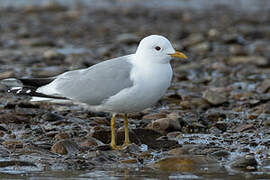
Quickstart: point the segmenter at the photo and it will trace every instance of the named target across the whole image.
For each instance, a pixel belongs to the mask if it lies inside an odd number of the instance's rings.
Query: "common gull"
[[[169,61],[174,57],[187,59],[185,54],[175,51],[168,39],[159,35],[151,35],[141,40],[135,53],[130,55],[120,57],[101,62],[88,68],[84,69],[69,71],[54,77],[46,78],[35,78],[25,79],[27,78],[18,79],[23,85],[19,87],[13,87],[8,91],[20,95],[27,95],[32,96],[31,101],[45,101],[55,103],[77,103],[85,105],[92,111],[103,112],[108,112],[112,113],[111,122],[111,148],[120,150],[126,147],[130,144],[128,129],[128,113],[141,111],[155,104],[165,93],[171,83],[173,72]],[[125,138],[122,146],[117,146],[115,139],[115,117],[117,113],[124,113],[124,122]]]

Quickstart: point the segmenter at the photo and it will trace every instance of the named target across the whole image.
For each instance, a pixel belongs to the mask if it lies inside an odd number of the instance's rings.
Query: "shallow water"
[[[263,174],[259,172],[246,173],[229,172],[224,169],[216,167],[217,168],[210,168],[206,166],[198,167],[197,172],[172,171],[171,172],[152,169],[136,168],[130,169],[132,168],[120,168],[108,170],[97,169],[93,169],[88,171],[40,171],[34,172],[14,171],[10,174],[8,171],[0,173],[0,179],[20,179],[24,178],[31,179],[59,179],[63,178],[68,179],[82,180],[87,179],[99,179],[97,180],[107,179],[111,180],[118,179],[136,179],[141,180],[145,179],[149,180],[166,179],[224,179],[228,180],[247,179],[261,179],[261,180],[270,178],[270,174]]]

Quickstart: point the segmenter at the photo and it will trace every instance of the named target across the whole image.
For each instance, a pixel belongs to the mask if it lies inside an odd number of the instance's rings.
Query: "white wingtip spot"
[[[21,87],[13,87],[9,90],[11,91],[12,90],[19,90],[23,88]]]
[[[31,90],[30,89],[26,91],[27,94],[31,93]]]
[[[17,94],[19,94],[22,90],[23,89],[19,89],[16,93]]]

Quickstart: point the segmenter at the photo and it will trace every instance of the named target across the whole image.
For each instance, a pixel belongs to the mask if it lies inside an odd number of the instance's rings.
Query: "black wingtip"
[[[36,89],[35,88],[27,87],[14,87],[8,90],[8,92],[17,95],[27,96],[36,97],[48,98],[57,99],[67,100],[69,99],[64,97],[54,96],[48,95],[36,92]]]

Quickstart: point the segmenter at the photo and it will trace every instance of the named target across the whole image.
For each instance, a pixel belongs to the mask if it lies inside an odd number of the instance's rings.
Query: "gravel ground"
[[[7,87],[0,83],[0,173],[2,177],[13,178],[19,175],[36,177],[38,172],[40,177],[46,177],[50,171],[50,177],[101,177],[106,176],[142,178],[157,178],[173,176],[179,178],[216,178],[220,177],[239,178],[270,178],[269,172],[270,162],[269,156],[270,134],[270,79],[270,10],[248,12],[222,6],[218,6],[210,11],[196,11],[196,9],[156,8],[129,6],[110,8],[90,8],[80,6],[71,8],[55,3],[49,3],[42,6],[7,7],[0,9],[0,79],[12,77],[48,77],[70,70],[88,67],[104,60],[135,52],[139,40],[150,34],[160,34],[169,38],[176,49],[185,52],[190,58],[186,61],[173,61],[174,77],[172,85],[164,97],[155,106],[138,113],[131,114],[129,118],[130,135],[133,144],[124,151],[111,150],[108,144],[110,140],[110,115],[105,113],[93,113],[73,105],[59,105],[43,103],[30,103],[28,97],[16,96],[7,93]],[[123,119],[121,115],[117,119],[117,141],[120,145],[123,140]]]

